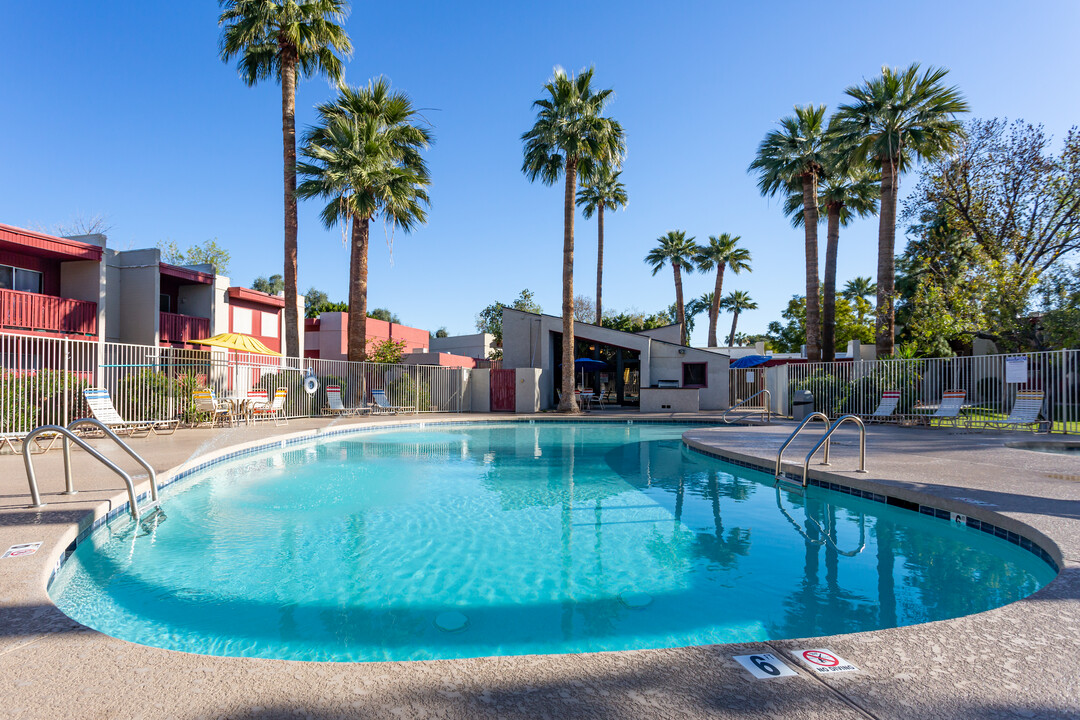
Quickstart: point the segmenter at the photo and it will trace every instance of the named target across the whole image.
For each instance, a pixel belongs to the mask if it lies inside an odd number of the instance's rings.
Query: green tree
[[[296,356],[300,348],[299,332],[297,273],[297,240],[295,90],[297,79],[321,73],[337,84],[343,77],[342,57],[351,54],[351,42],[341,25],[347,14],[347,4],[341,0],[218,0],[222,10],[218,22],[221,27],[220,56],[225,63],[236,57],[239,76],[249,87],[272,77],[281,84],[282,126],[284,169],[284,233],[285,355]]]
[[[614,329],[626,332],[639,332],[664,327],[672,323],[669,311],[664,311],[647,315],[644,312],[631,308],[621,312],[607,311],[602,320],[603,327]]]
[[[425,222],[430,176],[421,152],[431,145],[431,133],[406,93],[392,90],[388,81],[380,77],[361,88],[342,88],[337,100],[318,106],[319,124],[306,134],[303,154],[306,160],[298,165],[298,172],[305,179],[297,189],[298,196],[305,199],[319,197],[329,200],[321,215],[324,225],[331,227],[339,222],[352,222],[349,295],[348,360],[364,361],[367,349],[366,329],[369,228],[372,219],[380,215],[385,222],[406,232]]]
[[[322,313],[339,312],[343,312],[347,313],[349,310],[349,304],[342,302],[332,302],[327,300],[306,306],[305,317],[312,318],[318,318]]]
[[[597,283],[595,301],[595,324],[600,325],[602,321],[602,287],[604,240],[604,215],[605,209],[617,210],[625,207],[627,203],[627,195],[625,185],[619,181],[620,171],[614,171],[609,164],[600,165],[596,176],[586,180],[577,195],[577,205],[583,208],[583,217],[590,219],[595,212],[598,219],[598,242]]]
[[[719,313],[719,303],[722,297],[723,283],[726,268],[737,275],[744,271],[751,272],[751,255],[748,249],[737,246],[742,237],[724,233],[718,236],[710,236],[708,244],[701,247],[695,259],[698,269],[708,271],[716,267],[716,278],[713,292],[708,294],[711,299],[708,308],[710,322],[709,326],[708,345],[712,347],[718,346],[717,329]]]
[[[733,291],[721,300],[720,306],[725,309],[733,313],[732,325],[727,345],[729,347],[734,346],[737,324],[739,316],[743,311],[758,309],[758,304],[744,291]]]
[[[376,338],[371,338],[367,340],[371,346],[367,354],[367,358],[369,362],[394,364],[401,363],[404,357],[404,349],[407,343],[405,340],[395,340],[391,338],[380,340]]]
[[[673,271],[676,295],[675,307],[676,313],[675,322],[681,325],[680,336],[680,343],[686,346],[688,337],[683,296],[682,275],[684,271],[689,274],[695,270],[695,262],[700,250],[693,237],[687,238],[685,231],[673,230],[657,239],[658,245],[647,254],[645,262],[652,267],[654,277],[666,265],[670,265]]]
[[[212,265],[216,275],[227,275],[231,258],[231,252],[218,245],[215,238],[207,240],[200,244],[191,245],[185,250],[181,250],[177,244],[170,240],[159,242],[157,247],[161,250],[161,261],[171,264],[188,266],[195,265]]]
[[[876,320],[876,348],[878,358],[893,355],[895,338],[895,245],[897,200],[901,173],[918,160],[932,161],[952,153],[964,131],[955,115],[969,111],[968,105],[957,88],[945,86],[942,81],[949,71],[932,67],[921,73],[919,64],[914,63],[902,70],[884,67],[880,77],[869,79],[844,91],[852,100],[839,107],[830,127],[831,143],[836,151],[853,164],[876,165],[881,167]]]
[[[822,360],[831,361],[835,359],[836,272],[840,226],[846,227],[857,217],[865,217],[875,213],[880,189],[876,171],[858,165],[845,167],[841,158],[830,156],[828,165],[824,168],[819,187],[819,203],[825,207],[827,222],[827,241],[825,271],[822,294]],[[785,202],[785,212],[791,217],[793,226],[797,227],[803,224],[801,188],[793,187]]]
[[[367,317],[395,324],[401,324],[401,318],[386,308],[376,308],[367,312]]]
[[[826,152],[824,144],[826,106],[795,106],[793,115],[782,118],[779,122],[780,128],[769,132],[760,145],[748,170],[757,173],[759,190],[763,196],[770,197],[794,187],[802,189],[803,205],[806,275],[806,296],[811,298],[807,314],[809,334],[806,342],[808,358],[812,361],[820,360],[820,323],[817,225],[819,218],[818,181],[826,161]]]
[[[436,338],[445,338],[449,337],[449,335],[446,327],[442,326],[435,331],[434,336]]]
[[[574,339],[573,280],[575,200],[579,175],[584,179],[594,178],[600,166],[619,167],[625,152],[625,135],[618,121],[601,116],[611,97],[612,90],[594,90],[592,86],[593,68],[583,71],[575,77],[556,66],[553,78],[544,87],[545,97],[532,103],[538,114],[534,126],[522,135],[524,146],[523,171],[530,181],[540,180],[547,185],[554,185],[561,176],[565,179],[562,277],[563,281],[562,306],[563,331],[561,367],[572,368],[574,360]],[[577,413],[573,373],[564,371],[558,411]]]
[[[502,347],[503,332],[502,327],[502,311],[505,306],[517,310],[538,314],[542,313],[542,308],[535,300],[533,292],[528,289],[523,289],[512,303],[506,304],[499,302],[495,302],[481,310],[476,317],[476,328],[478,332],[494,335],[494,346]]]
[[[806,325],[805,320],[805,297],[798,295],[794,295],[780,316],[787,322],[774,321],[769,323],[767,332],[764,338],[776,353],[797,353],[805,342]],[[841,296],[837,300],[836,306],[837,312],[836,338],[838,347],[846,347],[850,340],[857,339],[864,343],[872,342],[874,335],[874,328],[870,323],[858,323],[850,301]]]
[[[311,315],[312,308],[325,304],[330,302],[328,294],[311,286],[304,295],[305,301],[305,313],[306,317],[318,317]]]
[[[283,276],[279,274],[274,274],[268,278],[264,276],[260,276],[255,279],[252,284],[252,289],[262,292],[274,295],[284,290],[284,283]]]
[[[866,314],[871,308],[870,304],[866,298],[871,297],[876,297],[877,288],[871,277],[858,276],[846,283],[840,294],[854,304],[859,324],[863,324]]]

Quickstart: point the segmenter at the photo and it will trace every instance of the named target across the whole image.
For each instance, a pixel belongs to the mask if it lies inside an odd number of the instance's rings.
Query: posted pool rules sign
[[[826,674],[857,671],[857,667],[843,659],[828,649],[808,649],[795,651],[794,655],[815,673]]]

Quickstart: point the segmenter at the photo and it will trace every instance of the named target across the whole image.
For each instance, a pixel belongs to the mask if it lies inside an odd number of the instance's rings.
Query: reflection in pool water
[[[631,649],[812,636],[898,626],[982,611],[1029,595],[1053,578],[1053,571],[1029,552],[983,533],[844,494],[811,488],[806,495],[774,488],[769,476],[691,452],[680,442],[685,426],[547,423],[517,423],[384,431],[254,455],[212,467],[164,492],[165,523],[142,532],[122,522],[79,547],[50,590],[62,610],[91,627],[136,642],[199,653],[324,660],[416,659]]]

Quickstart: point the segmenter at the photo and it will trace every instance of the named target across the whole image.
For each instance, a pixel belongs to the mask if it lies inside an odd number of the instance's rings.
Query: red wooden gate
[[[511,369],[491,369],[490,374],[490,408],[492,412],[515,412],[515,371]]]

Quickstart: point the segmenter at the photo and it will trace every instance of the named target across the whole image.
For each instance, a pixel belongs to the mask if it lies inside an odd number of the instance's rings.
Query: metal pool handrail
[[[812,420],[819,419],[828,424],[829,421],[828,416],[821,412],[813,412],[805,418],[783,443],[779,449],[776,457],[775,470],[775,477],[782,480],[782,474],[781,467],[783,454],[790,444]]]
[[[851,413],[840,417],[829,427],[824,435],[805,457],[803,465],[802,484],[805,489],[808,482],[808,469],[810,461],[824,443],[825,451],[823,465],[829,465],[829,441],[832,434],[844,423],[850,421],[855,423],[859,428],[859,467],[857,473],[866,473],[865,464],[865,425],[861,418]]]
[[[771,395],[768,389],[764,389],[757,392],[726,410],[722,417],[723,422],[730,423],[728,419],[728,414],[749,402],[755,398],[763,394],[765,395],[765,405],[760,409],[762,413],[762,417],[765,424],[770,423],[771,411]],[[748,408],[751,413],[759,409],[758,407]]]
[[[94,425],[119,445],[148,471],[151,485],[151,506],[156,505],[158,501],[156,474],[150,465],[109,429],[96,420],[83,418],[74,422],[67,428],[56,425],[45,425],[34,429],[25,437],[25,442],[30,442],[39,435],[47,433],[59,434],[64,437],[65,490],[63,494],[76,494],[71,470],[70,449],[70,440],[121,477],[125,484],[129,497],[129,510],[134,520],[139,520],[141,515],[138,505],[133,481],[130,475],[76,434],[72,428],[82,424]],[[40,497],[31,453],[24,453],[24,462],[31,496],[33,503],[30,507],[41,507],[45,506]]]

